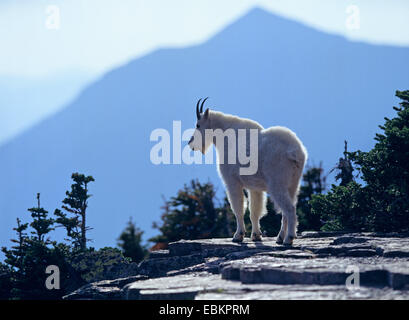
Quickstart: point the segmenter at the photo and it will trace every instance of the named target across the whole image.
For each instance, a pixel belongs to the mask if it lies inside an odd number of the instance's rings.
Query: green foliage
[[[333,185],[328,195],[313,197],[311,204],[314,213],[323,215],[326,222],[323,229],[336,230],[344,229],[358,231],[364,230],[369,231],[394,232],[409,231],[409,102],[409,91],[397,91],[395,95],[402,100],[399,107],[393,107],[397,114],[393,119],[385,118],[385,124],[379,127],[384,132],[375,136],[376,143],[373,149],[367,152],[359,151],[346,153],[349,159],[354,164],[361,174],[364,185],[353,182],[338,186]]]
[[[62,290],[48,290],[45,286],[46,275],[44,270],[50,265],[58,265],[63,274],[67,274],[65,271],[67,266],[65,260],[64,253],[57,247],[55,243],[43,238],[47,233],[42,232],[38,233],[39,228],[33,230],[31,237],[25,235],[24,231],[28,224],[21,224],[20,219],[17,219],[17,227],[13,229],[17,232],[17,238],[11,241],[17,244],[9,249],[3,247],[2,250],[6,257],[5,262],[9,271],[8,278],[11,289],[8,294],[8,299],[55,299],[61,297]],[[39,210],[35,212],[42,212],[41,216],[33,214],[33,222],[38,222],[39,219],[47,220],[46,214],[44,214],[45,210]],[[29,224],[38,227],[42,222]]]
[[[67,198],[63,200],[65,210],[76,215],[71,218],[61,213],[56,221],[65,227],[70,238],[69,244],[53,242],[47,236],[54,228],[55,221],[48,217],[48,211],[40,206],[40,195],[37,193],[37,207],[28,209],[31,215],[32,223],[21,223],[21,219],[17,219],[17,226],[13,229],[16,233],[16,239],[11,240],[13,244],[11,248],[1,247],[6,257],[3,265],[0,262],[0,299],[58,299],[88,282],[100,280],[119,276],[122,267],[129,264],[129,260],[124,257],[119,249],[111,248],[105,248],[98,250],[82,248],[81,243],[84,238],[82,232],[85,220],[78,219],[86,216],[87,200],[90,196],[87,189],[87,184],[95,179],[79,174],[73,174],[72,177],[75,183],[71,188],[71,192],[67,192]],[[48,290],[45,285],[46,280],[49,275],[45,273],[46,268],[51,265],[58,266],[60,273],[60,289]]]
[[[263,234],[263,235],[267,236],[272,237],[276,236],[280,230],[281,226],[281,214],[278,214],[274,209],[274,205],[268,196],[266,205],[267,209],[267,213],[260,220],[260,228]],[[251,230],[251,221],[248,225],[247,230]]]
[[[143,231],[136,227],[134,223],[131,218],[130,218],[125,229],[121,234],[118,239],[118,245],[122,250],[123,255],[131,259],[132,261],[137,263],[144,259],[148,253],[148,251],[145,246],[142,245],[142,239]]]
[[[0,300],[4,300],[9,299],[11,290],[12,290],[11,272],[10,268],[6,265],[0,262]]]
[[[322,219],[324,223],[321,230],[328,231],[339,231],[343,230],[348,231],[361,231],[366,229],[369,222],[364,205],[365,193],[360,184],[359,184],[354,181],[345,186],[337,186],[333,185],[331,191],[326,194],[316,195],[313,198],[310,202],[312,209],[312,214],[314,214]]]
[[[9,293],[10,299],[52,299],[59,296],[58,290],[54,291],[47,290],[44,285],[46,276],[45,270],[48,265],[55,264],[64,268],[64,258],[59,250],[54,247],[54,243],[44,237],[53,229],[53,219],[48,218],[48,212],[40,206],[40,194],[37,194],[37,206],[27,210],[31,213],[32,221],[30,224],[26,223],[22,224],[20,219],[17,219],[17,227],[12,229],[17,232],[17,239],[10,240],[16,244],[9,249],[3,247],[2,250],[6,257],[5,262],[9,269],[9,280],[12,287]],[[29,224],[32,229],[30,237],[25,233]]]
[[[25,252],[24,253],[25,244],[28,238],[25,231],[28,227],[28,223],[22,224],[20,219],[17,217],[17,227],[12,229],[17,233],[17,239],[12,239],[11,242],[17,244],[14,246],[12,246],[10,250],[5,249],[7,248],[2,248],[2,250],[8,257],[8,264],[17,268],[21,268]]]
[[[340,180],[340,186],[345,186],[349,184],[350,182],[354,181],[353,172],[354,169],[352,163],[347,147],[347,141],[345,141],[344,157],[339,159],[339,161],[336,167],[337,170],[338,168],[338,172],[335,178],[337,182],[338,181]]]
[[[88,184],[96,180],[91,176],[87,176],[78,173],[74,173],[71,178],[75,183],[71,185],[71,191],[66,192],[66,197],[63,201],[62,209],[66,211],[67,213],[62,212],[60,209],[56,209],[54,213],[57,217],[56,222],[66,229],[68,238],[66,240],[71,242],[75,249],[79,249],[85,251],[87,242],[89,241],[86,236],[86,232],[91,229],[86,226],[86,212],[88,205],[88,200],[91,196],[88,192]],[[71,217],[66,214],[68,213],[73,214]]]
[[[322,194],[325,190],[326,186],[326,179],[323,175],[324,170],[321,163],[318,168],[314,166],[310,167],[307,167],[305,172],[303,176],[303,180],[300,189],[298,197],[297,210],[298,222],[299,220],[298,231],[300,232],[308,230],[320,230],[322,223],[320,215],[313,212],[311,208],[310,201],[314,195]]]
[[[375,230],[386,231],[405,231],[409,230],[409,124],[409,91],[397,91],[395,95],[402,100],[399,107],[393,107],[397,114],[393,119],[385,118],[385,123],[379,127],[383,130],[383,134],[376,134],[375,140],[377,141],[373,149],[368,152],[357,151],[351,154],[351,157],[358,167],[362,175],[362,179],[366,182],[365,191],[368,196],[368,207],[370,208],[371,222],[371,228]]]
[[[48,243],[48,240],[44,240],[44,236],[53,230],[52,225],[54,224],[54,220],[52,218],[48,218],[48,213],[45,209],[40,206],[40,193],[37,193],[37,200],[38,204],[37,207],[29,208],[28,210],[31,214],[33,220],[30,225],[34,230],[32,234],[36,236],[36,240],[39,242],[43,242]]]
[[[218,229],[219,229],[218,236],[216,236],[220,238],[231,237],[234,233],[236,229],[236,224],[233,212],[232,211],[227,196],[225,195],[222,203],[218,203],[217,199],[214,200],[217,205],[215,203],[216,209],[219,213],[219,216],[217,222],[219,226]],[[245,211],[244,219],[246,227],[246,229],[250,222],[248,210]]]
[[[166,243],[183,239],[197,239],[213,237],[224,237],[229,220],[227,216],[227,210],[219,210],[214,202],[215,198],[214,186],[210,182],[202,184],[197,180],[192,180],[189,186],[185,184],[183,189],[178,191],[176,196],[165,202],[163,209],[164,211],[161,217],[162,223],[162,227],[154,222],[153,227],[160,230],[161,234],[149,240],[158,243],[162,242]]]
[[[97,250],[90,248],[85,251],[80,251],[72,252],[68,259],[71,267],[83,283],[83,284],[112,278],[111,274],[114,267],[121,264],[129,264],[129,261],[125,258],[120,250],[116,248],[106,247]]]

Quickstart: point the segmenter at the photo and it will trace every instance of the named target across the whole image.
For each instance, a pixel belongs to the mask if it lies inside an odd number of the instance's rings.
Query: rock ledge
[[[134,275],[126,278],[102,281],[86,285],[64,297],[64,299],[234,299],[409,299],[409,236],[398,234],[304,232],[294,243],[292,247],[277,245],[274,238],[264,238],[262,242],[251,242],[248,238],[241,244],[234,243],[229,239],[183,240],[169,244],[169,250],[162,250],[151,253],[150,258],[140,263]],[[346,286],[347,279],[354,271],[356,280],[359,276],[359,287]]]

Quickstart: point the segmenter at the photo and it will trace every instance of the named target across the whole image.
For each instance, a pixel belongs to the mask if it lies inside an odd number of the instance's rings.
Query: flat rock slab
[[[394,235],[388,238],[386,234],[368,233],[353,233],[353,234],[322,232],[305,232],[294,241],[294,245],[290,248],[295,250],[308,251],[323,256],[370,256],[379,255],[387,257],[409,257],[409,237],[405,237]],[[252,242],[248,237],[241,243],[233,243],[230,238],[216,239],[190,240],[183,240],[169,244],[169,256],[181,256],[193,254],[200,254],[205,257],[214,256],[223,257],[229,253],[252,250],[275,251],[287,251],[289,248],[275,243],[275,238],[268,237],[264,237],[262,242]]]
[[[194,298],[197,300],[405,300],[409,299],[409,291],[400,292],[389,288],[368,288],[364,287],[354,290],[349,290],[344,286],[326,286],[292,285],[275,285],[259,287],[254,285],[235,289],[229,288],[222,288],[218,291],[200,293]]]
[[[122,293],[121,288],[128,284],[136,281],[143,280],[147,278],[146,276],[137,275],[129,277],[112,280],[105,280],[89,284],[86,285],[63,297],[63,299],[68,300],[118,300],[122,299]]]
[[[243,243],[234,243],[230,239],[183,240],[169,244],[169,249],[152,253],[151,257],[139,264],[135,274],[127,278],[103,281],[86,285],[67,296],[66,299],[295,299],[409,299],[409,235],[368,233],[320,232],[307,232],[299,236],[291,247],[275,244],[275,238],[263,238],[263,242],[252,242],[247,237]],[[348,281],[354,285],[347,286]]]
[[[266,238],[261,242],[254,242],[247,238],[241,243],[236,243],[232,242],[231,238],[222,238],[218,239],[187,240],[178,241],[169,244],[169,252],[170,256],[182,256],[199,253],[206,257],[216,257],[214,256],[222,257],[230,253],[243,251],[256,250],[283,250],[284,247],[276,244],[275,242],[275,238]]]
[[[334,257],[328,258],[318,258],[305,260],[273,257],[260,254],[253,257],[221,263],[220,268],[221,275],[223,279],[235,280],[244,283],[260,283],[283,284],[290,285],[294,284],[311,285],[345,285],[348,277],[354,272],[359,272],[360,286],[386,286],[398,289],[404,288],[408,284],[409,270],[409,260],[401,261],[397,264],[395,259],[379,257],[365,258],[338,258]]]
[[[388,288],[376,288],[362,287],[350,290],[344,285],[290,285],[256,284],[245,284],[238,282],[225,280],[215,275],[203,272],[162,278],[158,278],[144,281],[140,281],[127,285],[123,290],[124,298],[141,300],[152,299],[169,299],[167,300],[180,299],[215,300],[266,299],[409,299],[409,291],[399,291]]]
[[[214,287],[215,281],[219,280],[220,276],[203,272],[193,272],[188,274],[167,277],[151,279],[143,281],[137,281],[127,285],[123,289],[123,295],[125,299],[134,300],[155,299],[192,299],[200,292],[204,292]]]

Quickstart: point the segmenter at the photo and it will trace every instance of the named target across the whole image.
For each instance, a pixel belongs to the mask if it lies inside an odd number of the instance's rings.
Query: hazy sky
[[[280,15],[291,18],[325,31],[345,35],[348,39],[384,44],[409,46],[409,0],[358,0],[354,1],[332,0],[192,0],[56,0],[1,0],[0,5],[0,144],[59,108],[74,98],[81,88],[101,74],[132,59],[145,54],[159,47],[174,46],[185,46],[202,42],[245,13],[255,5]],[[355,25],[348,24],[353,14]],[[359,25],[355,19],[359,12]]]
[[[275,13],[296,19],[324,30],[342,34],[350,38],[379,43],[402,45],[409,45],[409,0],[365,0],[361,1],[323,0],[302,1],[286,0],[160,0],[67,0],[2,0],[0,6],[0,36],[1,40],[0,61],[0,75],[8,75],[35,76],[72,70],[102,72],[135,57],[146,53],[159,46],[184,46],[204,40],[257,4]],[[354,4],[359,9],[360,19],[360,29],[350,30],[346,27],[347,7]],[[59,29],[50,29],[45,25],[55,11],[51,5],[59,9]]]

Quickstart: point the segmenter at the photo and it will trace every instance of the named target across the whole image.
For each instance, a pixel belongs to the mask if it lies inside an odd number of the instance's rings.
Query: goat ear
[[[207,119],[209,115],[209,111],[210,111],[208,107],[204,113],[204,118]]]

